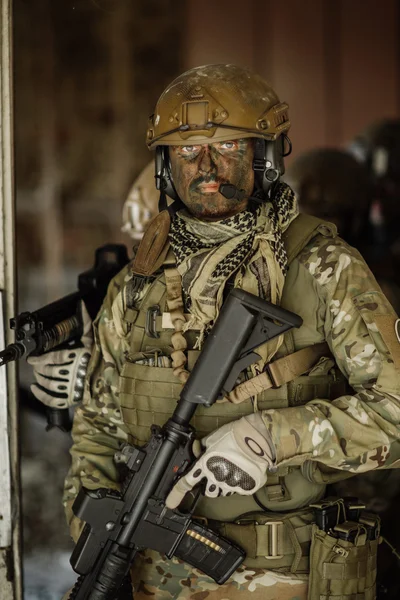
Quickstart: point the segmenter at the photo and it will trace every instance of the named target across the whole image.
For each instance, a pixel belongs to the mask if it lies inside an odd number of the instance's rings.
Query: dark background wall
[[[222,0],[217,2],[189,0],[187,4],[187,25],[184,30],[185,66],[220,61],[237,63],[254,69],[273,83],[281,98],[289,102],[292,127],[290,134],[296,154],[315,146],[344,144],[373,120],[387,116],[398,116],[400,108],[400,27],[399,4],[398,0],[383,0],[378,3],[374,0],[288,0],[281,2],[270,0],[249,0],[246,4],[240,1]]]
[[[16,138],[18,253],[21,277],[21,303],[30,292],[39,298],[55,298],[72,285],[77,271],[91,263],[94,248],[104,242],[123,240],[120,230],[121,208],[131,183],[151,157],[144,144],[145,124],[158,96],[168,82],[184,69],[210,62],[234,62],[253,69],[271,81],[281,98],[289,102],[292,125],[293,156],[315,146],[344,144],[374,119],[399,115],[400,57],[398,0],[333,0],[240,1],[230,0],[71,0],[14,0],[15,31]]]
[[[175,17],[176,3],[172,0],[56,0],[14,0],[15,29],[16,167],[18,254],[21,277],[20,303],[40,278],[49,299],[58,296],[69,286],[73,285],[72,274],[92,263],[94,248],[105,242],[121,240],[121,208],[133,180],[151,157],[144,143],[147,119],[160,92],[182,68],[181,34],[178,21]]]

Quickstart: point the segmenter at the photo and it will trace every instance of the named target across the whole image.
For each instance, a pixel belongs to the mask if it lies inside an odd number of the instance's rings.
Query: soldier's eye
[[[225,141],[227,142],[223,142],[220,144],[220,148],[224,150],[233,150],[237,148],[238,146],[237,142],[233,141]]]
[[[180,149],[182,153],[187,154],[191,154],[196,153],[200,151],[200,146],[198,145],[189,145],[185,146],[182,146]]]

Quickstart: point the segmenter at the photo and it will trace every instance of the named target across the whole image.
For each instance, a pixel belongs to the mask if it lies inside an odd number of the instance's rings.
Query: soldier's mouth
[[[208,184],[203,183],[198,186],[200,191],[203,193],[214,193],[218,192],[220,186],[219,183],[206,183]]]

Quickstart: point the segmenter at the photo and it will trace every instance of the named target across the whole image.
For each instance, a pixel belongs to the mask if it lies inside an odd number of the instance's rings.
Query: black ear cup
[[[161,190],[161,176],[163,165],[162,147],[158,146],[157,148],[156,146],[155,157],[155,178],[156,188],[157,190]]]
[[[276,141],[269,141],[259,138],[255,140],[255,152],[253,164],[253,168],[255,172],[255,181],[256,195],[261,193],[265,199],[269,197],[274,183],[278,181],[280,177],[285,172],[284,163],[285,140],[284,136],[280,136]]]
[[[156,148],[155,167],[156,172],[155,175],[157,189],[163,192],[173,200],[179,200],[179,198],[173,183],[171,174],[169,157],[168,146],[159,146]]]

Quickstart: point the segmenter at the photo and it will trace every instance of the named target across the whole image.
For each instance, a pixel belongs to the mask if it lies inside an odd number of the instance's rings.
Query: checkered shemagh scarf
[[[234,285],[276,304],[280,303],[287,267],[287,257],[282,238],[282,234],[298,214],[298,208],[294,193],[287,184],[280,182],[271,201],[264,203],[258,207],[256,211],[246,210],[226,219],[215,222],[202,221],[190,215],[184,210],[178,212],[172,222],[169,236],[177,262],[177,267],[182,277],[182,285],[186,303],[192,316],[186,328],[196,324],[201,332],[198,345],[201,346],[204,334],[215,322],[222,304],[224,287],[230,277],[234,275]],[[269,361],[281,343],[269,345],[266,357]]]

